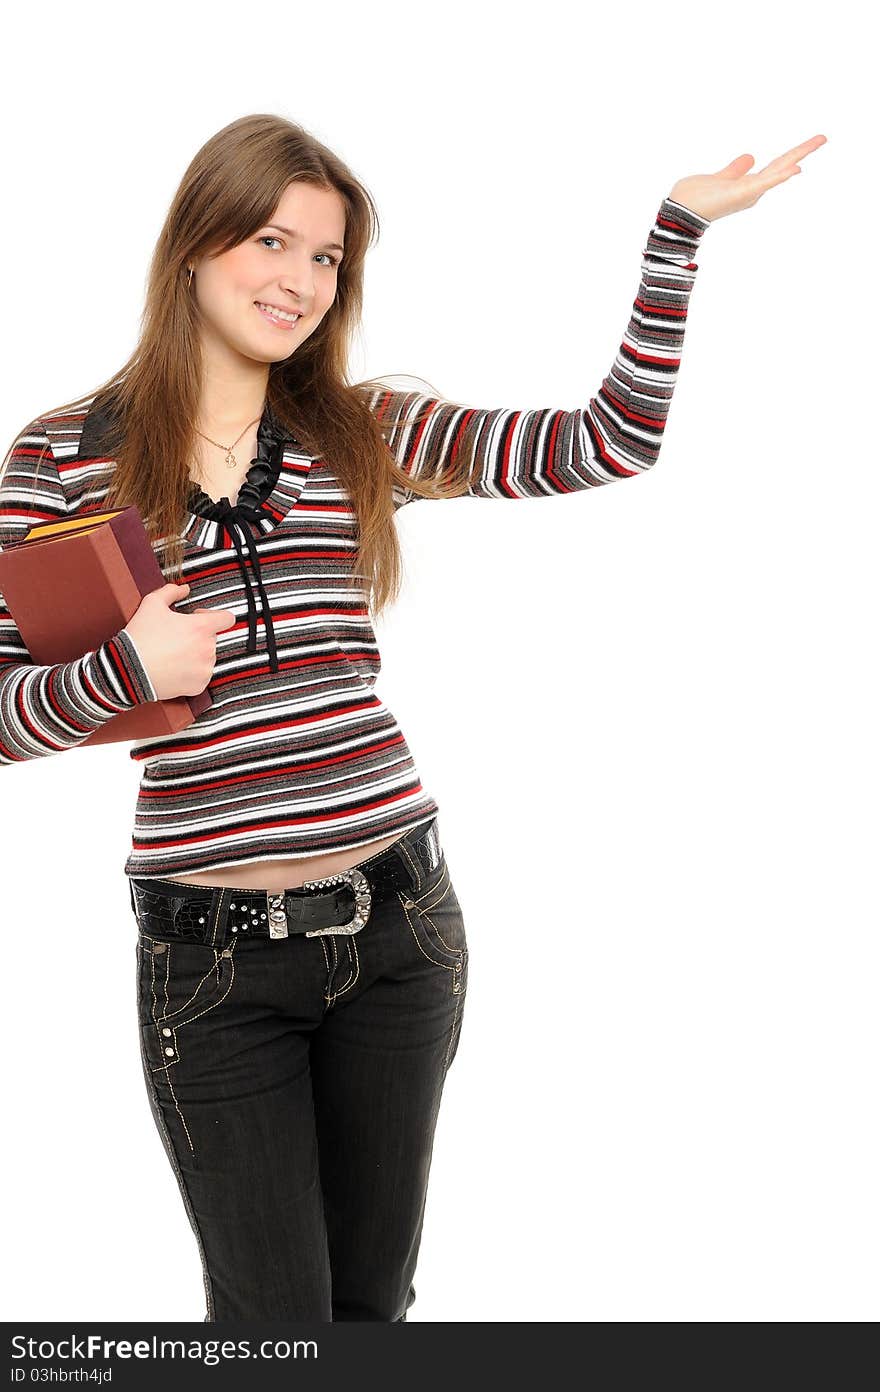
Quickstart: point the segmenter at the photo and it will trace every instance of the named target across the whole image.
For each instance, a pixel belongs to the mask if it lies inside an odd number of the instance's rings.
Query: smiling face
[[[295,181],[288,185],[269,221],[239,245],[215,257],[206,256],[194,261],[193,291],[202,322],[204,346],[209,358],[234,356],[267,365],[290,356],[304,339],[314,332],[335,299],[339,262],[345,241],[345,205],[338,192]],[[274,320],[258,303],[301,315],[292,325],[288,319]]]

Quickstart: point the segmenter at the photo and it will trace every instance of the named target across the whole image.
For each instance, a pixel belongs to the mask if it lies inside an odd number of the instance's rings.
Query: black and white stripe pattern
[[[0,596],[0,764],[62,752],[76,746],[115,715],[140,703],[155,700],[155,691],[135,645],[124,629],[84,656],[63,664],[33,665],[26,646]],[[64,519],[69,514],[46,430],[36,421],[17,436],[0,487],[0,545],[22,539],[30,527],[40,522]],[[39,455],[44,454],[34,489],[33,481]]]
[[[693,259],[699,239],[709,222],[669,199],[665,199],[643,252],[642,278],[629,323],[608,376],[587,407],[568,412],[554,409],[521,411],[507,408],[486,410],[440,401],[420,425],[399,424],[402,416],[413,414],[432,398],[414,393],[373,392],[371,404],[378,417],[391,427],[391,446],[398,462],[416,475],[435,474],[452,457],[463,429],[476,416],[478,424],[476,465],[469,489],[470,497],[512,499],[552,496],[599,485],[646,471],[656,461],[678,372],[688,304],[698,266]],[[396,505],[420,500],[416,493],[395,491]]]
[[[126,874],[139,877],[164,876],[354,847],[415,827],[439,810],[434,798],[423,788],[404,735],[374,688],[381,664],[374,631],[352,571],[359,536],[350,501],[325,459],[305,457],[291,445],[277,484],[265,503],[256,544],[276,634],[280,671],[270,672],[264,644],[248,654],[246,598],[234,548],[221,525],[189,517],[182,577],[192,588],[177,612],[209,607],[235,610],[237,625],[217,635],[217,659],[210,686],[214,704],[184,731],[131,746],[130,755],[144,765]],[[410,473],[447,468],[463,424],[477,416],[478,442],[469,496],[487,499],[528,499],[571,493],[644,472],[656,461],[680,363],[688,304],[697,268],[693,255],[709,221],[665,198],[642,254],[641,280],[627,327],[608,374],[587,406],[573,411],[482,409],[383,389],[371,395],[371,408],[389,426],[393,457]],[[125,631],[80,662],[34,670],[4,606],[0,606],[0,763],[72,749],[123,700],[149,699],[149,677]],[[100,507],[103,494],[96,478],[106,461],[79,449],[92,398],[74,413],[46,415],[20,436],[0,489],[0,543],[23,533],[35,521]],[[417,429],[397,425],[404,410],[426,401],[433,405],[428,420]],[[47,440],[51,447],[35,498],[27,487],[37,455]],[[398,508],[416,495],[395,489]]]

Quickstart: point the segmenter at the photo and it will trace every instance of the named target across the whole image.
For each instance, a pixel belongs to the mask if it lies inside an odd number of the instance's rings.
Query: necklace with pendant
[[[231,446],[226,446],[213,440],[197,430],[196,433],[206,440],[222,450],[226,450],[226,457],[225,462],[229,468],[235,468],[239,466],[233,452],[233,448],[239,441],[247,430],[254,424],[261,420],[263,416],[260,416],[248,423]]]
[[[257,451],[239,490],[235,509],[231,507],[228,497],[215,501],[195,482],[191,485],[189,506],[192,513],[212,520],[224,518],[229,514],[256,517],[263,501],[272,493],[280,473],[284,437],[295,444],[299,443],[283,429],[269,408],[264,411],[257,437]],[[227,450],[227,463],[232,452],[236,440]],[[203,437],[226,451],[227,446]]]

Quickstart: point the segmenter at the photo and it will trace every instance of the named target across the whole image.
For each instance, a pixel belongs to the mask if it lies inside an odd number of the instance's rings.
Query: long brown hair
[[[275,114],[253,114],[235,120],[212,136],[193,157],[174,196],[151,259],[140,339],[126,363],[92,393],[54,409],[62,413],[94,395],[110,411],[112,431],[107,435],[110,484],[101,510],[137,505],[151,541],[161,543],[166,578],[180,580],[185,546],[179,534],[188,512],[189,462],[195,448],[202,368],[196,303],[189,287],[188,265],[193,258],[229,251],[269,221],[287,185],[295,179],[338,192],[346,205],[345,254],[338,268],[336,298],[317,328],[287,360],[270,364],[266,399],[276,415],[310,454],[328,458],[357,515],[359,538],[356,575],[375,616],[398,595],[402,577],[400,546],[394,523],[392,489],[396,485],[427,499],[457,497],[465,492],[473,464],[474,420],[464,429],[452,464],[440,475],[429,459],[417,479],[398,467],[389,451],[387,429],[369,409],[368,394],[387,385],[380,376],[352,384],[347,377],[348,348],[361,319],[365,257],[379,230],[378,213],[370,193],[338,157],[299,125]],[[430,406],[407,413],[404,424],[418,425]]]

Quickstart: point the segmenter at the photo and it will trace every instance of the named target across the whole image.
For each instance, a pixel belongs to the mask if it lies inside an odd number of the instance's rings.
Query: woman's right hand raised
[[[198,609],[189,614],[178,614],[170,607],[189,593],[190,585],[170,582],[144,596],[139,607],[125,627],[140,655],[159,700],[197,695],[208,686],[216,661],[216,634],[233,626],[237,618],[233,611]]]

